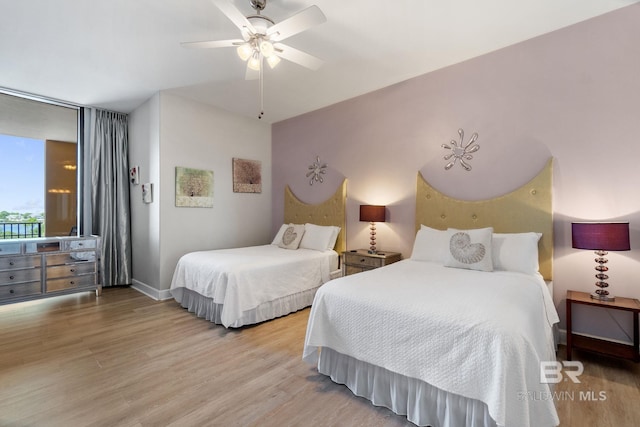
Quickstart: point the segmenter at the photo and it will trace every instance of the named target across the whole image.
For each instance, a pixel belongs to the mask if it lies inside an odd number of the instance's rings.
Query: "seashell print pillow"
[[[461,230],[449,228],[447,231],[449,250],[444,265],[448,267],[485,271],[493,271],[492,240],[493,228],[489,227],[481,229]]]
[[[298,249],[299,246],[305,231],[305,227],[304,224],[289,224],[284,231],[281,239],[278,245],[280,248],[289,249]]]

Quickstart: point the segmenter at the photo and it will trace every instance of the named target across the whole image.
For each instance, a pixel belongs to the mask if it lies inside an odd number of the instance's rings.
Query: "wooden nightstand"
[[[616,297],[614,301],[607,302],[591,298],[589,293],[568,290],[566,300],[567,347],[567,360],[571,360],[572,356],[572,350],[575,348],[631,360],[636,362],[640,361],[639,348],[639,322],[638,315],[640,312],[640,302],[636,299]],[[631,312],[633,316],[633,345],[619,343],[578,335],[572,332],[572,304],[581,304],[612,309],[627,311]]]
[[[376,254],[370,254],[366,249],[357,249],[359,250],[354,250],[343,252],[343,276],[358,273],[364,271],[369,270],[388,265],[401,260],[401,254],[397,252],[378,251]]]

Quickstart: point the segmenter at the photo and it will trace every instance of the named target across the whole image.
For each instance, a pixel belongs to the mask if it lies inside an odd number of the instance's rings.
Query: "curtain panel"
[[[101,281],[103,286],[127,285],[131,283],[131,237],[129,189],[128,142],[128,115],[119,113],[94,109],[91,115],[90,149],[91,163],[91,205],[92,233],[101,237]]]

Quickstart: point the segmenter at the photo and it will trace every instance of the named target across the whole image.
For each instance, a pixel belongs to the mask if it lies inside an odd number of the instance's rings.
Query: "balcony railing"
[[[0,239],[31,238],[35,238],[42,237],[42,223],[38,222],[0,222]]]

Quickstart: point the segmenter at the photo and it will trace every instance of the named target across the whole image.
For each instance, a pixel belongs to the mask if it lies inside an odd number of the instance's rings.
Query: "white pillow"
[[[342,227],[333,226],[333,231],[332,236],[329,242],[328,249],[332,251],[335,247],[341,228]]]
[[[278,245],[280,248],[289,249],[298,249],[299,246],[305,232],[305,226],[297,224],[289,224],[283,233],[282,238]]]
[[[273,245],[277,245],[282,241],[282,237],[289,224],[282,224],[279,230],[276,234],[271,244]]]
[[[484,271],[493,271],[492,246],[493,227],[480,229],[462,230],[448,228],[447,233],[449,244],[449,249],[447,258],[444,265],[450,267]]]
[[[448,255],[448,236],[446,230],[439,230],[428,227],[424,225],[421,225],[421,229],[416,234],[411,259],[419,261],[429,261],[444,264],[445,261]]]
[[[541,233],[529,232],[524,233],[514,233],[504,234],[496,233],[493,235],[492,248],[493,263],[494,269],[499,270],[519,272],[529,274],[534,274],[539,271],[538,254],[538,243],[542,235]]]
[[[312,249],[314,250],[323,251],[333,249],[340,228],[332,226],[323,226],[307,223],[304,226],[305,231],[300,244],[300,248]]]

